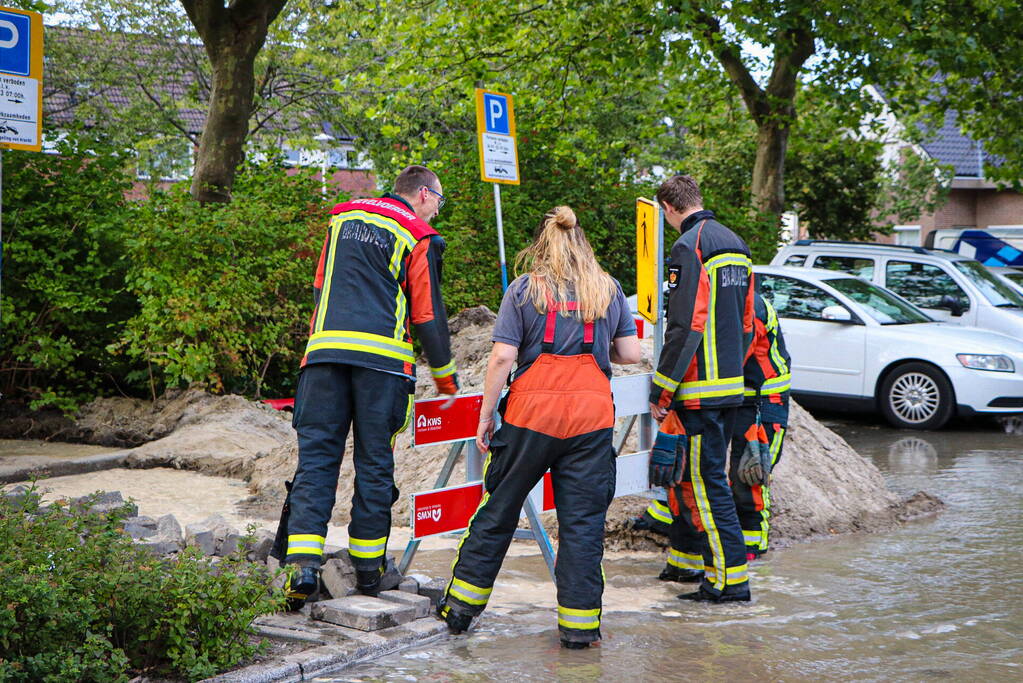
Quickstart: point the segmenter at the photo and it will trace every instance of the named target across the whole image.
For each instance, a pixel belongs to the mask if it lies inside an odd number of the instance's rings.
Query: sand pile
[[[264,512],[278,510],[284,495],[283,481],[292,478],[297,461],[297,447],[289,415],[237,396],[214,397],[200,392],[185,392],[153,404],[123,399],[105,399],[89,405],[79,420],[79,425],[97,435],[112,434],[121,439],[149,441],[133,451],[129,464],[135,467],[168,466],[246,479],[253,495],[249,505]],[[887,528],[912,515],[933,510],[941,504],[927,495],[900,502],[885,486],[881,473],[837,435],[794,404],[790,427],[772,491],[774,539],[783,543],[829,533]],[[494,314],[484,307],[465,310],[451,320],[452,349],[465,393],[480,392],[485,373]],[[393,511],[395,525],[407,524],[409,513],[408,494],[432,488],[451,446],[447,445],[412,448],[410,431],[397,436],[395,447],[396,482],[402,494]],[[629,529],[629,520],[641,512],[649,501],[640,497],[625,497],[613,502],[608,519],[609,549],[656,548],[664,539]],[[350,438],[342,466],[333,522],[346,523],[354,486]],[[435,397],[434,386],[424,363],[420,365],[417,398]],[[650,372],[651,349],[647,340],[642,364],[615,369],[616,374]],[[465,482],[464,457],[455,468],[450,484]],[[547,512],[544,522],[555,532],[555,515]],[[628,453],[635,449],[634,435],[623,450]]]

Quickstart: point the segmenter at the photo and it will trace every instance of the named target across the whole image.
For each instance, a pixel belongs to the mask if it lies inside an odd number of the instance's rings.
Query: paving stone
[[[251,545],[247,548],[246,556],[249,561],[262,563],[266,561],[272,548],[275,537],[275,533],[265,528],[255,530],[255,539]]]
[[[126,504],[121,493],[117,491],[110,492],[103,491],[76,498],[71,500],[71,509],[82,510],[88,509],[90,513],[104,515],[122,508]],[[131,503],[129,506],[128,517],[137,516],[138,512],[137,504]]]
[[[415,608],[367,596],[354,595],[315,603],[311,607],[311,615],[316,619],[347,627],[365,631],[373,631],[406,623],[415,619]]]
[[[134,539],[142,539],[157,535],[158,531],[158,527],[157,520],[151,517],[143,516],[126,518],[123,522],[123,531]]]
[[[419,588],[419,583],[411,577],[405,577],[398,587],[397,590],[409,593],[418,594]]]
[[[289,683],[303,680],[302,669],[299,663],[281,660],[264,664],[258,664],[239,669],[211,678],[205,679],[204,683]]]
[[[377,597],[383,600],[413,607],[415,610],[415,618],[419,619],[430,614],[432,602],[428,596],[413,594],[397,590],[382,591]]]
[[[428,576],[423,574],[415,573],[405,575],[407,579],[412,579],[416,581],[418,585],[422,585],[428,583],[432,578]]]
[[[232,528],[227,528],[222,538],[218,539],[217,549],[216,553],[218,556],[225,557],[233,554],[237,552],[241,546],[242,535]]]
[[[158,535],[153,537],[145,538],[136,540],[135,544],[148,550],[155,555],[162,557],[180,552],[184,548],[181,540],[166,539]]]
[[[321,582],[333,598],[339,598],[353,595],[357,592],[354,571],[350,565],[339,559],[334,558],[326,561],[321,568]]]
[[[173,514],[167,514],[158,518],[156,527],[158,535],[168,540],[182,540],[183,536],[182,527]]]
[[[193,545],[199,548],[204,555],[211,556],[215,554],[217,545],[213,530],[201,523],[187,525],[185,528],[185,541],[187,545]]]
[[[398,570],[393,558],[387,558],[386,560],[384,573],[381,578],[380,591],[387,591],[396,589],[404,578]]]
[[[419,590],[419,594],[429,597],[434,606],[437,606],[444,593],[447,586],[447,580],[440,578],[434,578],[425,583],[420,583]]]

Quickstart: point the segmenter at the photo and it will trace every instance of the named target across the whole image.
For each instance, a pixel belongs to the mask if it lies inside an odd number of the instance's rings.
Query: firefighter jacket
[[[780,405],[784,403],[790,388],[791,374],[791,359],[787,351],[776,313],[771,304],[761,297],[759,293],[755,293],[754,302],[754,338],[744,367],[745,395],[744,405],[754,405],[761,396],[771,403]]]
[[[734,233],[716,220],[712,211],[701,210],[685,219],[680,227],[681,234],[672,247],[668,271],[669,292],[665,340],[654,376],[650,402],[667,408],[674,404],[677,409],[718,408],[741,405],[744,391],[743,368],[753,331],[753,310],[752,263],[747,245]]]
[[[310,335],[302,365],[321,363],[350,364],[415,378],[415,359],[409,325],[414,324],[439,389],[445,393],[455,393],[456,373],[451,357],[448,324],[440,289],[444,240],[429,224],[417,217],[402,198],[389,194],[379,198],[355,200],[335,205],[314,280],[314,310],[310,325]]]

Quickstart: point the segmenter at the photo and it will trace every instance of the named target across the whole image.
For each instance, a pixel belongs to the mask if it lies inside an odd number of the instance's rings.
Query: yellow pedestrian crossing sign
[[[660,315],[658,289],[661,278],[657,272],[658,258],[661,247],[659,243],[658,218],[659,208],[655,202],[644,198],[638,198],[636,202],[636,262],[637,284],[637,309],[640,315],[651,323],[656,323]]]

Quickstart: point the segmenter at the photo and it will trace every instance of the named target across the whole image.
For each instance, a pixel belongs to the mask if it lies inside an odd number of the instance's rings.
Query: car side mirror
[[[964,304],[960,298],[955,296],[946,294],[941,299],[939,302],[938,307],[948,309],[954,317],[962,316],[969,306],[964,305]]]
[[[823,320],[842,322],[852,322],[852,317],[850,311],[844,307],[839,305],[831,305],[822,309],[821,314]]]

